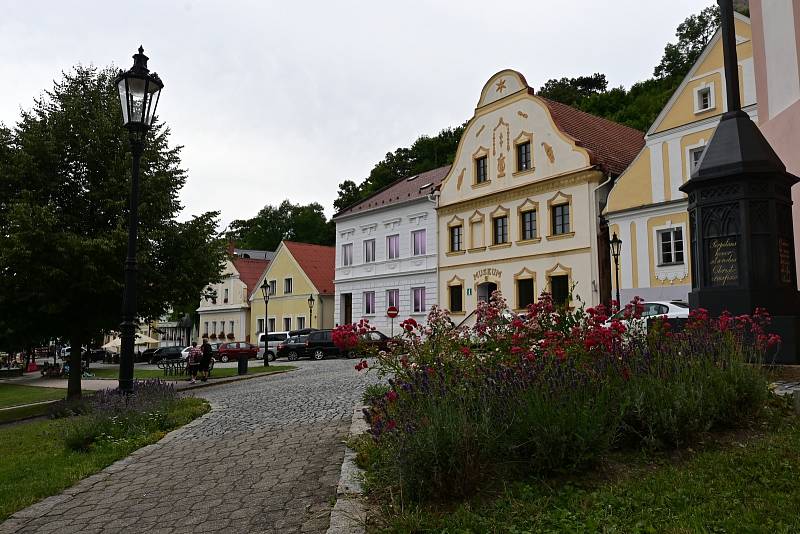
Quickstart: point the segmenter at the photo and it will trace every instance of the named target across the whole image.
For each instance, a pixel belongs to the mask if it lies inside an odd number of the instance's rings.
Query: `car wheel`
[[[315,360],[319,361],[324,359],[325,358],[325,354],[323,350],[319,349],[318,349],[314,351],[313,356],[314,360]]]
[[[259,360],[263,359],[263,355],[261,353],[257,353],[256,355],[256,359]]]
[[[223,355],[221,356],[221,360],[223,363],[227,363],[229,360],[228,356],[227,355]]]
[[[267,356],[270,362],[275,361],[276,357],[276,354],[273,352],[269,352]]]
[[[297,361],[299,358],[299,356],[297,352],[295,351],[290,351],[288,354],[287,359],[290,361]]]

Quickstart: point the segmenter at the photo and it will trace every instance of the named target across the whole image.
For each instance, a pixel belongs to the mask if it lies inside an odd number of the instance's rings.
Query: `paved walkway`
[[[197,532],[254,533],[323,532],[327,529],[344,451],[344,445],[354,404],[359,400],[366,380],[353,370],[353,360],[334,360],[319,362],[299,361],[297,371],[231,383],[194,392],[210,401],[214,410],[205,416],[65,491],[15,514],[0,526],[0,533],[20,532],[55,533],[184,533]]]

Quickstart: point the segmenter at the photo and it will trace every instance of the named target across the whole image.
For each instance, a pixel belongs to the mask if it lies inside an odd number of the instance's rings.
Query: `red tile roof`
[[[578,145],[586,149],[590,152],[592,163],[598,165],[606,171],[616,175],[621,174],[632,162],[645,145],[643,132],[597,116],[576,109],[572,107],[537,95],[548,107],[555,123],[562,131],[575,139]]]
[[[245,258],[236,257],[231,260],[234,266],[239,273],[241,281],[245,283],[247,287],[248,298],[256,288],[255,287],[262,275],[270,264],[270,260],[265,260]]]
[[[284,244],[317,289],[320,294],[334,295],[335,247],[289,241],[283,241]]]
[[[394,203],[415,200],[423,197],[440,184],[449,171],[451,166],[447,165],[442,167],[418,174],[413,177],[404,177],[390,184],[359,203],[346,208],[334,215],[334,218],[346,215],[363,212],[388,206]]]

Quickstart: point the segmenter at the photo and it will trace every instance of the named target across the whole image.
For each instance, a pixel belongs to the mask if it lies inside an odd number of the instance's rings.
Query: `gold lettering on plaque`
[[[710,279],[711,285],[718,286],[728,286],[738,284],[738,260],[737,245],[735,237],[726,237],[722,238],[712,238],[709,243],[709,255]]]

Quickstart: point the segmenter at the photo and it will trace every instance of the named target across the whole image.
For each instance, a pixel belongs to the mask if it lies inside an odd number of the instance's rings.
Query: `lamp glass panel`
[[[152,81],[150,81],[148,88],[149,93],[146,114],[145,119],[148,126],[152,125],[159,99],[161,87]]]
[[[144,110],[146,89],[146,83],[145,79],[132,77],[128,77],[127,95],[130,111],[129,122],[136,123],[142,123]]]
[[[122,109],[123,119],[123,124],[127,124],[129,121],[128,106],[126,86],[126,79],[122,77],[117,84],[120,100],[120,104]]]

